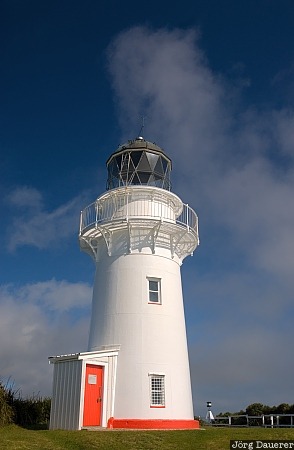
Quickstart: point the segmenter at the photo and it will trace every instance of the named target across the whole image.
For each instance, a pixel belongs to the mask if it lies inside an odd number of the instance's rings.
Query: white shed
[[[49,357],[49,363],[54,364],[53,385],[52,401],[50,419],[50,429],[79,430],[84,427],[93,426],[107,427],[109,419],[113,416],[117,359],[119,347],[99,351],[87,352],[65,355]]]

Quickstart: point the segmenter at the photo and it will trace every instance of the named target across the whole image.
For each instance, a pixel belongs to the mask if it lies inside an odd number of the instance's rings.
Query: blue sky
[[[269,404],[294,403],[292,342],[293,338],[294,210],[293,205],[294,183],[294,5],[291,0],[183,1],[178,4],[167,2],[68,1],[2,0],[0,14],[1,88],[0,183],[1,222],[0,297],[0,379],[11,378],[24,395],[51,395],[52,369],[47,362],[48,355],[85,351],[87,346],[94,265],[88,256],[80,252],[77,239],[80,210],[105,191],[106,175],[105,161],[118,145],[138,135],[142,115],[146,116],[144,137],[162,147],[173,160],[173,191],[196,210],[199,216],[201,244],[192,258],[186,258],[182,268],[195,414],[205,414],[206,400],[212,401],[214,412],[239,410],[254,402]]]

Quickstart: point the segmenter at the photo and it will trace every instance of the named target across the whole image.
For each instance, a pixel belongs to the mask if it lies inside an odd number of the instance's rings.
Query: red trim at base
[[[152,419],[116,419],[112,417],[108,421],[107,427],[111,429],[114,428],[145,429],[200,429],[199,420],[184,420]]]

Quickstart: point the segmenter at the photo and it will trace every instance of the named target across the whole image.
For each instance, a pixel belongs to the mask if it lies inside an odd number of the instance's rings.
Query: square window
[[[149,280],[149,289],[153,291],[158,291],[158,280]]]
[[[155,303],[160,304],[161,302],[160,282],[161,281],[160,279],[152,278],[148,278],[148,299],[149,303]]]
[[[165,376],[163,375],[151,374],[153,375],[149,375],[150,391],[150,406],[153,407],[164,407],[165,405]]]
[[[157,302],[157,304],[159,300],[158,296],[158,292],[153,291],[149,291],[149,301],[152,302]]]

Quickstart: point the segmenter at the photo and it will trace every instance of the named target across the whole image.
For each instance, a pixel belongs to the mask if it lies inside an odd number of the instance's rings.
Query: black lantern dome
[[[153,186],[169,190],[171,189],[170,176],[172,163],[170,158],[166,156],[163,150],[155,144],[147,141],[142,137],[139,137],[134,140],[129,141],[118,148],[109,158],[106,163],[108,171],[107,190],[122,186],[135,185],[144,185]]]

